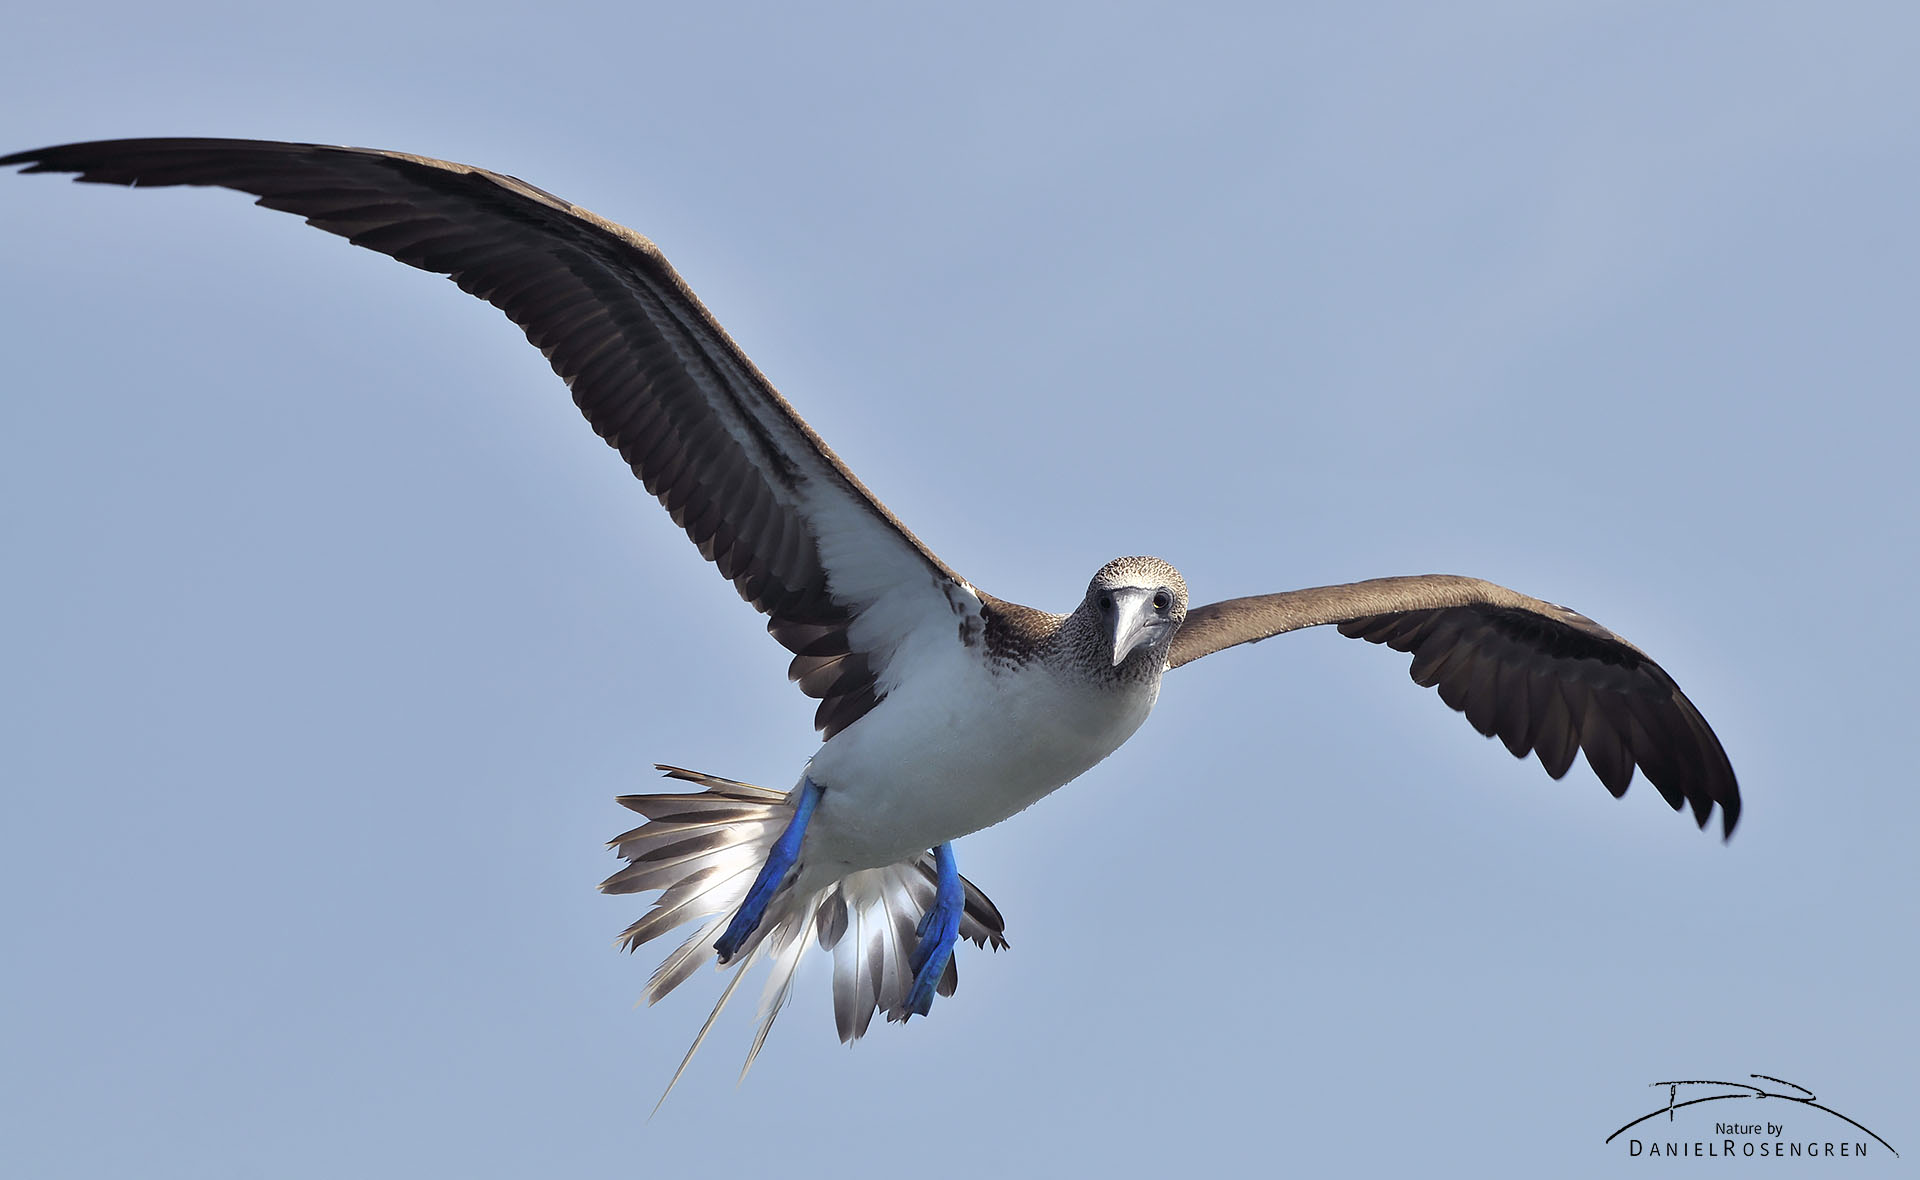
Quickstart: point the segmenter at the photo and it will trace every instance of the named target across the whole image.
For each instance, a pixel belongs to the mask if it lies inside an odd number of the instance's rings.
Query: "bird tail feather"
[[[620,934],[618,945],[631,952],[681,924],[699,922],[694,932],[659,964],[643,993],[649,1005],[663,999],[715,955],[712,947],[746,896],[771,847],[795,812],[789,793],[660,764],[665,776],[704,787],[701,792],[623,796],[617,800],[649,821],[609,842],[629,864],[600,885],[602,892],[620,894],[659,891],[649,911]],[[840,1039],[848,1044],[865,1033],[876,1010],[892,1021],[905,1021],[913,972],[907,967],[920,917],[933,905],[938,881],[931,852],[910,861],[852,873],[802,898],[794,894],[798,866],[777,890],[758,929],[723,970],[735,972],[666,1088],[670,1094],[749,969],[764,957],[773,964],[759,1007],[760,1024],[740,1075],[744,1079],[779,1013],[790,998],[799,963],[810,941],[832,952],[834,1009]],[[1005,948],[1004,919],[983,893],[962,877],[965,899],[959,934],[981,947]],[[942,997],[954,994],[958,967],[950,960],[937,988]]]

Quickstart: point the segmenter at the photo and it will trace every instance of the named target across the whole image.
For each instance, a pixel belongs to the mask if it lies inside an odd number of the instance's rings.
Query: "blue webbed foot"
[[[739,909],[714,947],[722,964],[729,963],[760,925],[768,905],[782,882],[797,860],[803,837],[821,793],[820,788],[805,777],[793,819],[771,847],[767,858]]]
[[[950,842],[934,848],[937,885],[934,903],[923,916],[916,929],[917,943],[908,962],[916,976],[905,1003],[909,1015],[928,1015],[933,1002],[939,981],[953,955],[964,903],[964,895]]]

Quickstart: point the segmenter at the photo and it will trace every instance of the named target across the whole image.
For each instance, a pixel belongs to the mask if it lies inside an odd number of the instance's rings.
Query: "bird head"
[[[1151,652],[1164,661],[1167,646],[1186,616],[1188,595],[1183,578],[1169,563],[1156,557],[1136,556],[1119,558],[1102,567],[1090,582],[1083,608],[1098,620],[1103,645],[1110,645],[1111,666],[1118,667],[1139,652]]]

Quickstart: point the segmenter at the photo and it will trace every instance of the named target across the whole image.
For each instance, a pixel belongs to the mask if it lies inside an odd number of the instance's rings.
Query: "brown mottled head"
[[[1187,615],[1188,590],[1180,574],[1165,560],[1147,556],[1129,556],[1110,561],[1093,577],[1079,612],[1097,620],[1102,651],[1116,668],[1133,661],[1163,669],[1169,644]]]

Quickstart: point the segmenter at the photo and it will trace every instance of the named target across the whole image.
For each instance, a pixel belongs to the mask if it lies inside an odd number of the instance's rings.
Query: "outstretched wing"
[[[1600,781],[1617,797],[1625,793],[1637,766],[1676,811],[1687,805],[1703,829],[1716,802],[1722,810],[1723,835],[1731,835],[1741,808],[1736,778],[1720,742],[1694,705],[1660,666],[1631,644],[1582,614],[1481,580],[1445,574],[1381,579],[1224,601],[1191,609],[1170,647],[1170,668],[1226,648],[1314,625],[1337,624],[1342,634],[1413,653],[1410,675],[1418,685],[1436,687],[1442,699],[1486,736],[1498,736],[1517,758],[1533,751],[1552,778],[1562,778],[1580,749]]]
[[[881,505],[800,418],[720,327],[647,238],[509,176],[429,158],[368,149],[223,139],[143,139],[74,144],[5,156],[0,165],[25,165],[28,172],[72,172],[78,181],[145,186],[212,185],[254,194],[263,206],[304,216],[310,224],[418,268],[439,273],[505,312],[546,355],[596,433],[617,450],[709,560],[769,619],[769,631],[795,655],[790,674],[819,704],[815,722],[828,738],[858,719],[885,695],[887,662],[910,636],[979,606],[972,590]]]

